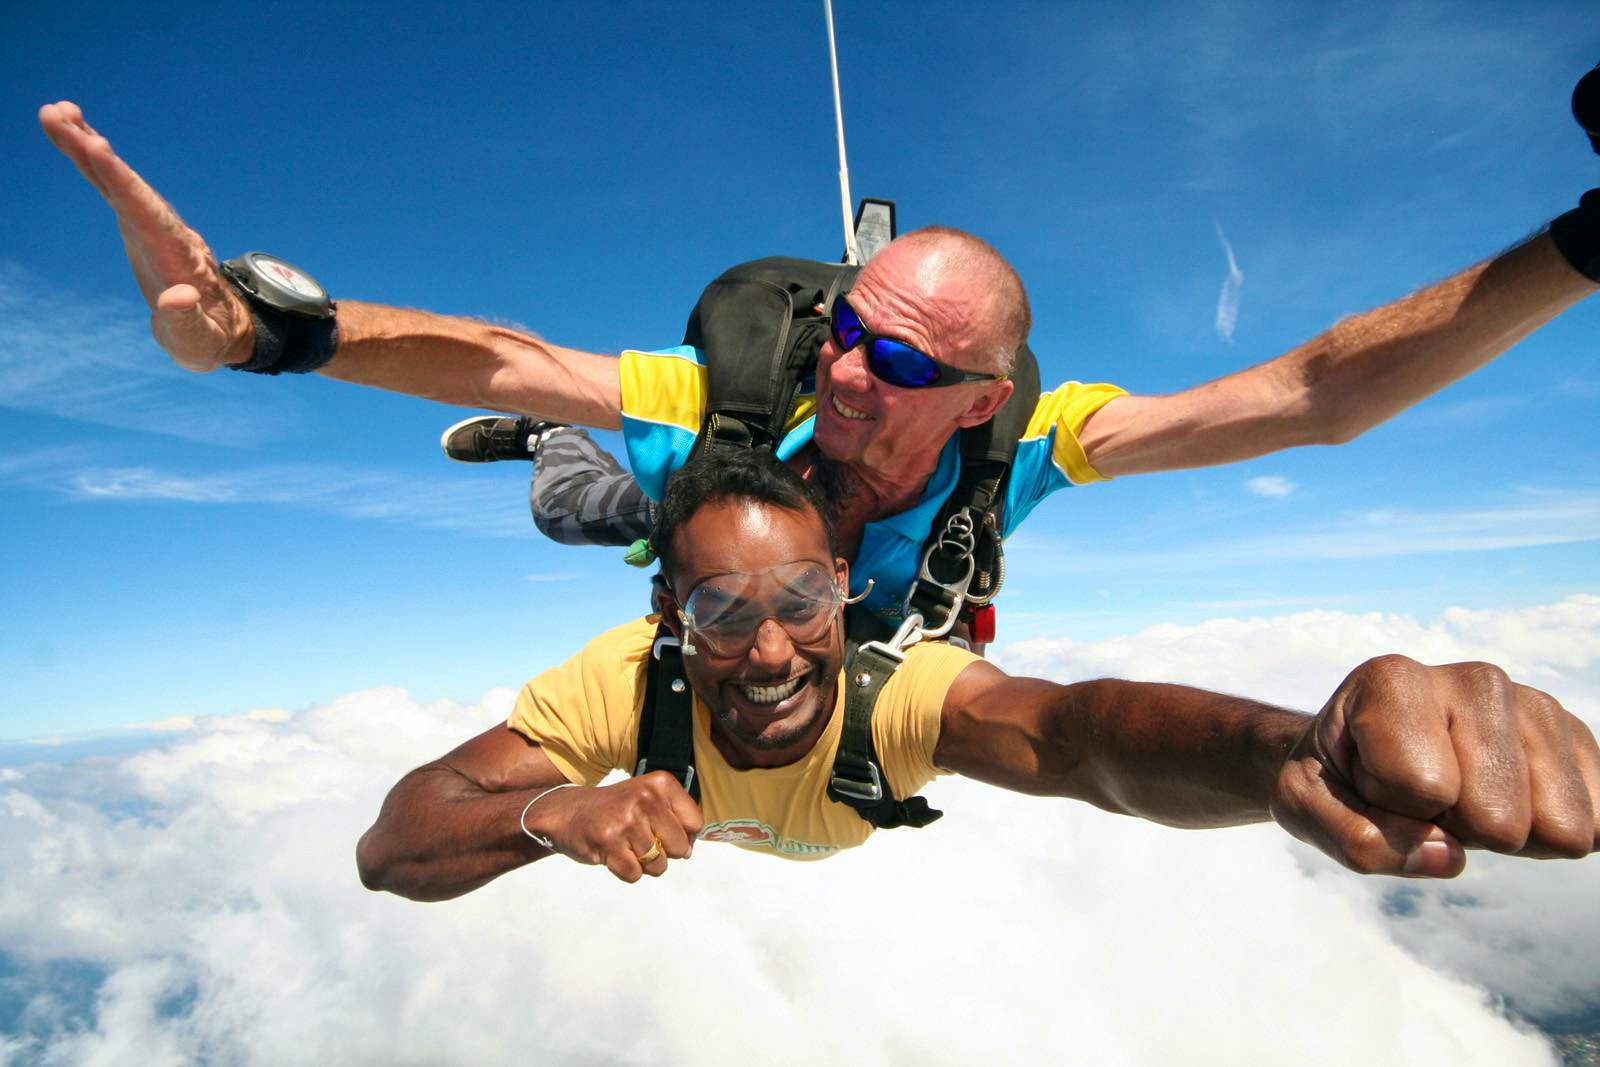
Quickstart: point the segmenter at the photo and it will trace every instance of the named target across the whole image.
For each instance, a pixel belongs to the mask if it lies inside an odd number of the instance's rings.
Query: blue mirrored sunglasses
[[[879,335],[868,329],[846,299],[843,293],[835,298],[830,314],[830,334],[842,354],[864,345],[868,367],[876,377],[895,386],[914,389],[949,386],[967,382],[1004,380],[1007,375],[971,372],[952,367],[901,341]]]

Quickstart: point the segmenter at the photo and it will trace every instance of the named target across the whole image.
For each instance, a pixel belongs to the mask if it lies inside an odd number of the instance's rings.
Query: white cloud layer
[[[818,865],[789,863],[708,844],[658,882],[626,887],[602,871],[553,859],[453,903],[421,906],[359,888],[352,849],[393,779],[500,717],[512,694],[497,690],[477,705],[418,704],[396,689],[359,692],[294,715],[200,720],[165,747],[114,758],[21,768],[0,781],[0,1064],[303,1063],[864,1063],[1073,1062],[1108,1064],[1554,1063],[1547,1044],[1501,1016],[1497,996],[1532,1012],[1564,1013],[1600,1002],[1591,962],[1600,951],[1600,863],[1524,864],[1475,855],[1464,878],[1444,886],[1356,879],[1267,827],[1189,834],[957,781],[932,787],[947,819],[925,831],[886,831],[864,848]],[[1120,673],[1190,681],[1302,706],[1319,704],[1350,665],[1374,651],[1404,650],[1425,660],[1496,658],[1594,718],[1600,707],[1600,597],[1579,597],[1523,611],[1452,611],[1435,620],[1327,612],[1156,629],[1099,644],[1035,641],[1005,649],[1005,665],[1064,679]]]

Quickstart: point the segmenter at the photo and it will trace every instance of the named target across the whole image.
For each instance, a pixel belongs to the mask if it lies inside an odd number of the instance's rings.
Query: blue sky
[[[456,467],[437,452],[437,433],[463,412],[332,382],[181,373],[154,346],[108,210],[36,128],[39,104],[69,98],[224,256],[259,247],[302,264],[340,296],[520,322],[561,343],[606,351],[674,343],[701,284],[730,263],[764,254],[838,255],[836,163],[820,4],[274,5],[255,14],[183,5],[10,6],[0,19],[0,474],[0,738],[21,738],[192,715],[302,706],[370,685],[400,685],[422,702],[515,685],[646,603],[644,581],[610,550],[562,548],[537,538],[525,517],[525,467]],[[1600,55],[1590,4],[868,4],[845,1],[835,11],[854,192],[896,198],[902,228],[937,222],[977,231],[1015,261],[1031,289],[1044,380],[1110,380],[1136,391],[1173,391],[1277,354],[1347,314],[1384,302],[1518,240],[1600,181],[1600,166],[1566,113],[1572,81]],[[1156,624],[1319,609],[1432,614],[1449,606],[1514,609],[1596,589],[1600,517],[1598,307],[1583,306],[1474,377],[1351,445],[1071,491],[1042,506],[1015,541],[1000,638],[1097,640]]]
[[[326,381],[181,373],[154,346],[108,210],[37,130],[38,105],[69,97],[225,256],[265,248],[307,267],[337,295],[501,319],[598,351],[674,343],[701,283],[732,262],[764,254],[838,255],[836,167],[820,3],[373,5],[0,5],[0,857],[0,1062],[498,1062],[524,1056],[533,1033],[543,1062],[776,1062],[1038,1062],[1060,1057],[1060,1005],[1072,1004],[1073,1047],[1087,1063],[1170,1064],[1219,1047],[1240,1061],[1551,1063],[1550,1049],[1504,1016],[1593,1031],[1600,867],[1474,856],[1462,880],[1440,885],[1353,878],[1271,827],[1190,834],[955,781],[937,783],[938,837],[887,835],[828,864],[792,865],[713,848],[636,888],[576,864],[542,864],[447,905],[422,907],[358,888],[350,848],[395,777],[506,713],[514,686],[645,604],[644,580],[609,550],[560,548],[534,535],[525,512],[526,467],[457,467],[438,454],[437,432],[466,412]],[[840,57],[855,193],[897,198],[903,227],[942,222],[982,233],[1016,261],[1031,289],[1043,375],[1174,391],[1252,363],[1516,241],[1600,182],[1600,166],[1565,112],[1572,83],[1600,54],[1592,3],[838,3]],[[998,659],[1010,668],[1063,680],[1105,675],[1177,680],[1313,707],[1360,658],[1393,649],[1429,662],[1492,658],[1600,725],[1600,380],[1600,304],[1578,308],[1479,374],[1351,445],[1065,492],[1040,507],[1012,545]],[[864,966],[904,993],[864,1035],[844,999]],[[894,905],[796,924],[794,902],[866,894]],[[527,923],[530,902],[545,915],[607,914],[607,923]],[[673,958],[677,982],[615,959]],[[505,1026],[508,987],[523,1026]]]

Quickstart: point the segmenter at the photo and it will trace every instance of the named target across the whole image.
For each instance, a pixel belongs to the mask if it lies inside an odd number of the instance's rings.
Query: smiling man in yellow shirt
[[[605,867],[629,883],[691,856],[696,840],[718,839],[793,858],[818,858],[866,840],[873,827],[826,792],[845,702],[843,603],[849,576],[814,488],[767,453],[750,452],[691,462],[670,483],[653,538],[663,561],[655,593],[660,619],[683,647],[685,676],[693,692],[693,761],[700,800],[664,770],[603,784],[611,770],[634,771],[655,619],[628,624],[598,637],[573,660],[529,682],[508,720],[400,779],[356,851],[363,884],[423,900],[451,898],[552,853]],[[870,729],[893,798],[903,801],[939,773],[958,773],[1015,791],[1085,800],[1108,811],[1194,828],[1273,820],[1358,872],[1450,877],[1464,868],[1466,847],[1538,857],[1581,857],[1594,851],[1600,798],[1600,750],[1589,730],[1547,694],[1514,683],[1485,663],[1429,667],[1392,655],[1358,666],[1314,717],[1184,686],[1104,680],[1065,685],[1009,676],[969,652],[939,644],[914,644],[878,696]]]
[[[724,756],[707,702],[696,699],[692,728],[703,821],[698,839],[729,842],[797,859],[817,859],[864,842],[874,828],[847,805],[815,800],[825,796],[842,730],[841,715],[819,716],[820,730],[792,762],[760,767],[736,747]],[[569,662],[530,681],[522,691],[507,725],[536,743],[567,780],[595,785],[613,770],[632,770],[638,763],[640,684],[657,633],[654,615],[605,632]],[[955,646],[935,643],[914,646],[878,696],[872,720],[876,750],[890,791],[899,798],[915,794],[940,773],[932,760],[939,736],[939,714],[945,694],[976,656]],[[766,692],[777,709],[797,699],[839,690],[839,680],[812,688],[806,675],[792,693]]]

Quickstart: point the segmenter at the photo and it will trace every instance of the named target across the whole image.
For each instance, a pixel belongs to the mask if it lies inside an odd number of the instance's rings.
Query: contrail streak
[[[1219,223],[1213,219],[1219,241],[1227,257],[1228,271],[1221,288],[1215,318],[1215,327],[1219,335],[1229,343],[1233,343],[1242,292],[1243,275],[1239,268],[1231,245],[1226,238]]]

